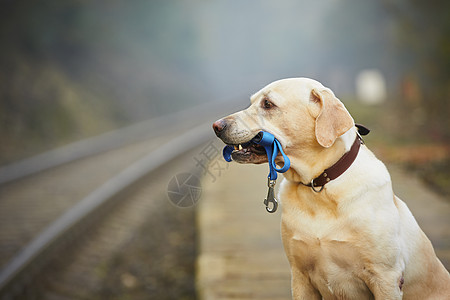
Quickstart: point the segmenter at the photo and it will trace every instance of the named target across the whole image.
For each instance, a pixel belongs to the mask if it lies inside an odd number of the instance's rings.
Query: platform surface
[[[205,176],[202,183],[203,193],[198,209],[197,225],[199,237],[199,254],[197,264],[197,288],[201,300],[257,299],[286,300],[291,299],[289,266],[283,250],[280,233],[281,208],[274,214],[267,213],[262,202],[267,193],[266,180],[269,166],[239,165],[232,162],[227,170],[222,170],[219,177]],[[432,241],[436,251],[442,262],[449,268],[450,260],[450,201],[432,192],[416,178],[395,167],[389,167],[396,194],[407,203],[422,228]]]

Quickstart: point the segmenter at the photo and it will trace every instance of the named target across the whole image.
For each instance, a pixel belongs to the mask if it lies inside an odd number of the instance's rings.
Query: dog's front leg
[[[292,295],[294,300],[302,300],[307,299],[316,300],[314,299],[320,300],[323,298],[318,291],[314,288],[310,282],[309,278],[304,274],[293,268],[291,271],[291,283]]]
[[[403,295],[402,291],[400,290],[398,286],[397,287],[393,286],[384,287],[376,286],[372,286],[374,287],[370,288],[374,296],[375,300],[398,300],[402,299]]]
[[[388,271],[376,273],[373,270],[370,272],[371,276],[366,277],[365,283],[369,288],[374,296],[375,300],[397,300],[402,299],[403,295],[402,287],[403,285],[403,277],[401,273],[393,271]]]

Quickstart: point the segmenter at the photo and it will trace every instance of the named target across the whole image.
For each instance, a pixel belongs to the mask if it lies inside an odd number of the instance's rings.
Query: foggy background
[[[0,186],[1,211],[0,256],[5,263],[16,249],[47,226],[47,222],[82,199],[133,162],[149,153],[163,152],[164,141],[174,135],[163,134],[162,124],[178,124],[170,114],[191,108],[198,114],[208,108],[219,108],[222,101],[239,101],[248,105],[250,95],[272,81],[288,77],[311,77],[331,88],[344,103],[357,123],[364,124],[372,130],[365,140],[370,149],[390,167],[396,164],[409,180],[418,177],[434,192],[440,193],[445,202],[450,199],[450,0],[314,0],[209,0],[96,0],[0,0],[0,182],[12,163],[31,157],[40,163],[46,161],[36,154],[44,152],[52,160],[74,154],[61,146],[79,141],[74,152],[96,143],[84,139],[122,128],[112,134],[124,146],[70,164]],[[184,160],[180,157],[142,181],[142,187],[135,186],[121,196],[126,204],[141,203],[148,211],[135,204],[136,212],[116,210],[116,218],[102,223],[108,230],[88,230],[90,235],[68,254],[60,255],[57,260],[67,276],[60,276],[58,269],[43,273],[41,288],[46,293],[61,293],[69,298],[98,299],[146,299],[154,295],[154,299],[195,299],[195,271],[199,231],[195,208],[185,210],[174,206],[165,198],[169,180],[176,167],[197,162],[203,148]],[[431,210],[423,209],[427,219],[423,222],[435,233],[433,243],[448,258],[447,230],[436,223],[449,218],[438,205]],[[133,144],[126,134],[126,126],[146,120],[153,126],[149,135],[144,131],[141,143]],[[419,209],[431,204],[408,180],[402,189],[423,201]],[[59,155],[44,151],[59,148]],[[215,157],[224,164],[218,150]],[[183,122],[181,132],[190,126]],[[204,104],[203,110],[194,107]]]
[[[312,77],[331,88],[346,104],[358,99],[356,82],[369,71],[382,88],[379,100],[383,112],[398,110],[397,120],[390,131],[403,130],[411,132],[415,139],[448,144],[449,139],[450,5],[448,1],[391,0],[375,1],[340,0],[302,1],[295,0],[265,1],[248,0],[204,1],[120,0],[94,1],[67,0],[19,1],[1,0],[0,8],[0,163],[4,164],[63,144],[136,122],[207,102],[241,98],[244,103],[250,95],[271,81],[286,77]],[[384,123],[378,118],[375,123]]]

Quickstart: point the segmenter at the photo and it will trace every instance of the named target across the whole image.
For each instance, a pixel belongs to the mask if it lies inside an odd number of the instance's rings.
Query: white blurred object
[[[386,83],[385,79],[383,75],[379,70],[373,69],[368,69],[360,72],[356,79],[356,90],[358,98],[360,101],[366,104],[378,104],[383,103],[386,99]]]

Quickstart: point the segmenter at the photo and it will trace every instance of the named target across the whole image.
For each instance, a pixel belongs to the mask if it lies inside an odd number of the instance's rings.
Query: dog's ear
[[[354,126],[354,120],[340,100],[335,97],[331,90],[327,89],[313,89],[311,92],[310,100],[318,104],[320,108],[320,110],[315,122],[315,133],[318,143],[322,146],[327,148],[332,146],[337,138]]]

